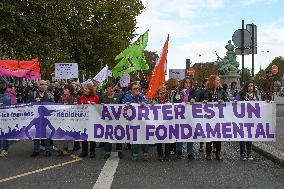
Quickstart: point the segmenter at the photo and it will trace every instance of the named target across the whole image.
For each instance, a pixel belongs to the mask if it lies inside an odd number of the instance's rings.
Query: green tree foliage
[[[115,66],[114,57],[129,45],[131,40],[135,37],[134,32],[136,28],[136,17],[141,13],[144,8],[141,0],[42,0],[12,0],[0,2],[0,58],[24,60],[38,56],[40,58],[43,74],[50,75],[54,68],[54,63],[59,62],[75,62],[79,63],[79,69],[85,71],[90,78],[101,69],[100,59],[103,60],[103,64],[107,64],[111,67]]]
[[[146,81],[148,77],[150,77],[152,75],[152,71],[154,68],[156,64],[157,59],[158,61],[159,55],[155,52],[145,50],[147,51],[144,51],[145,56],[147,64],[149,65],[149,69],[147,70],[140,71],[131,73],[130,75],[132,80],[135,81],[139,80]]]
[[[244,68],[244,80],[245,82],[251,80],[252,78],[250,69],[246,68]]]
[[[263,80],[265,77],[265,72],[266,71],[262,70],[260,71],[255,75],[254,80],[255,85],[259,86],[263,86]]]
[[[158,52],[148,51],[147,50],[144,52],[146,59],[146,60],[149,66],[149,70],[143,71],[146,76],[150,76],[152,75],[152,71],[154,68],[159,57],[160,56],[156,53]]]

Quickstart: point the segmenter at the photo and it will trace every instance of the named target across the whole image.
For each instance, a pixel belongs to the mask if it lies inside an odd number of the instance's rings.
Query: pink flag
[[[0,60],[0,75],[3,76],[9,76],[22,78],[31,79],[29,80],[39,79],[41,78],[40,69],[40,64],[38,58],[35,58],[30,61],[26,61],[8,60]]]

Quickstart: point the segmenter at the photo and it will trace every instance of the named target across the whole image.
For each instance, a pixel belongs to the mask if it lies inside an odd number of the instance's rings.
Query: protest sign
[[[170,69],[169,72],[169,78],[176,78],[178,80],[183,80],[185,77],[185,69]]]
[[[128,74],[123,74],[120,78],[119,83],[120,81],[120,86],[123,87],[127,87],[129,85],[130,81],[130,75]]]
[[[276,107],[275,102],[271,103],[263,102],[244,102],[232,103],[231,102],[224,104],[209,103],[207,104],[167,104],[151,106],[141,106],[137,104],[128,105],[122,104],[94,105],[31,105],[0,108],[0,139],[6,139],[15,140],[39,138],[51,138],[55,140],[82,140],[102,142],[121,143],[127,142],[141,144],[184,142],[229,141],[274,141],[276,138]]]
[[[69,79],[78,78],[78,64],[76,63],[56,63],[55,66],[55,79]]]

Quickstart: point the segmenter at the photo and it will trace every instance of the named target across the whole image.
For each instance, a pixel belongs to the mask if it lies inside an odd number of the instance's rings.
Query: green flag
[[[146,59],[144,53],[144,49],[146,48],[148,40],[148,29],[144,34],[139,37],[134,43],[115,57],[115,60],[119,61],[117,65],[113,68],[112,72],[114,77],[116,78],[124,74],[132,72],[138,70],[148,70],[149,68],[148,63],[147,65]]]
[[[148,34],[149,30],[147,30],[144,34],[139,37],[133,44],[138,45],[144,49],[144,51],[147,45],[148,39]]]

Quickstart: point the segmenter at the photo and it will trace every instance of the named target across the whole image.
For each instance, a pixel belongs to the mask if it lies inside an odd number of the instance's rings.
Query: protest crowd
[[[128,87],[120,87],[119,83],[114,81],[109,81],[104,85],[99,85],[95,80],[84,83],[80,83],[73,81],[63,81],[65,80],[51,82],[43,80],[33,83],[22,82],[21,84],[15,85],[7,82],[1,89],[1,104],[6,105],[37,102],[51,102],[69,105],[84,104],[139,104],[142,106],[170,103],[180,103],[193,104],[199,102],[205,103],[212,102],[223,103],[231,101],[238,104],[238,101],[251,101],[268,100],[258,98],[253,81],[247,81],[242,89],[237,89],[237,83],[233,82],[229,87],[221,85],[220,78],[216,75],[211,75],[208,79],[206,78],[200,86],[192,77],[187,77],[181,81],[171,78],[157,89],[158,96],[152,99],[145,98],[145,92],[148,87],[146,82],[140,81],[131,82]],[[44,154],[46,157],[51,156],[51,151],[55,150],[56,156],[69,155],[75,153],[79,153],[79,157],[86,157],[95,158],[96,154],[96,148],[100,147],[104,148],[105,154],[104,158],[107,159],[111,156],[112,147],[112,143],[100,143],[92,141],[84,141],[62,140],[59,141],[47,139],[33,139],[33,152],[30,157],[35,157],[40,155],[41,148],[44,148]],[[123,150],[131,150],[133,161],[140,159],[139,152],[142,148],[142,160],[149,160],[149,148],[157,148],[158,161],[169,161],[175,159],[181,159],[184,151],[182,141],[175,143],[158,143],[153,145],[145,144],[125,144],[119,143],[115,144],[119,158],[123,158]],[[214,159],[221,160],[222,142],[214,141],[215,142],[198,143],[199,149],[195,150],[192,142],[186,142],[186,155],[188,159],[194,159],[197,152],[201,153],[205,153],[204,157],[208,160]],[[252,151],[252,141],[243,141],[239,142],[240,160],[253,160]],[[9,140],[0,140],[1,157],[7,156],[9,152]]]

